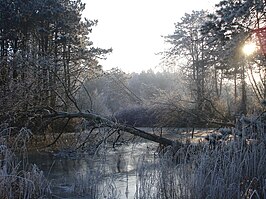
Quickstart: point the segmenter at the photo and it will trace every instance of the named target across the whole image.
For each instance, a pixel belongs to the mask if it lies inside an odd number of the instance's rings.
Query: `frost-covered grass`
[[[241,143],[234,142],[229,145],[225,145],[220,148],[217,148],[213,150],[208,149],[204,150],[193,162],[195,168],[189,173],[185,170],[183,171],[189,179],[188,183],[185,186],[189,191],[192,198],[251,198],[252,195],[257,195],[261,198],[265,198],[265,186],[266,174],[265,170],[266,166],[266,156],[264,143],[260,143],[256,145],[247,146],[243,147]]]
[[[29,137],[30,131],[24,128],[20,130],[16,137],[9,137],[12,130],[4,124],[0,126],[0,198],[7,199],[16,199],[23,198],[21,199],[47,198],[50,194],[50,186],[48,182],[44,176],[42,171],[39,170],[36,165],[28,165],[26,156],[27,152],[26,144]],[[23,158],[19,161],[14,152],[16,152]],[[11,142],[7,140],[13,140]]]
[[[208,143],[199,145],[189,145],[174,152],[170,149],[154,162],[147,162],[145,159],[141,160],[137,171],[138,180],[136,198],[159,199],[190,198],[215,198],[219,199],[230,198],[262,198],[266,198],[266,147],[265,126],[260,121],[258,125],[250,125],[249,129],[245,128],[244,131],[252,130],[248,136],[254,138],[250,140],[239,137],[234,140],[220,143],[214,147],[210,147]]]

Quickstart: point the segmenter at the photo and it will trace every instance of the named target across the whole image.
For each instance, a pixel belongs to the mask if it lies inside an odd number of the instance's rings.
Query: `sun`
[[[242,50],[244,54],[248,56],[254,53],[257,49],[257,45],[255,43],[249,42],[251,43],[247,43],[243,46]]]

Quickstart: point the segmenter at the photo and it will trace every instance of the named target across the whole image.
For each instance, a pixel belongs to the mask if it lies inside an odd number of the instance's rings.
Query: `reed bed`
[[[177,152],[170,148],[156,159],[152,162],[148,162],[144,159],[140,161],[137,173],[137,185],[136,199],[144,198],[151,199],[171,199],[178,198],[199,199],[204,198],[231,199],[255,198],[259,199],[266,198],[266,150],[265,127],[261,122],[256,126],[261,128],[250,128],[251,131],[249,139],[237,136],[234,140],[221,142],[214,147],[209,145],[208,143],[195,145],[190,144],[178,150]]]

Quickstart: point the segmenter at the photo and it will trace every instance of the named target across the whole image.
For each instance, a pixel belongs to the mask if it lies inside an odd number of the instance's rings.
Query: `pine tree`
[[[85,4],[80,1],[60,0],[9,0],[0,2],[0,65],[0,76],[1,98],[3,102],[8,102],[4,105],[8,109],[16,104],[18,110],[27,110],[30,108],[38,106],[47,106],[67,110],[71,108],[70,103],[79,87],[79,82],[96,71],[100,69],[97,59],[112,51],[93,47],[93,44],[89,37],[93,26],[97,25],[97,20],[82,19],[82,12],[85,8]]]

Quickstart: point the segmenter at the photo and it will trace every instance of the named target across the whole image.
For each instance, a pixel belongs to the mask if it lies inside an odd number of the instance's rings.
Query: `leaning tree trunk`
[[[50,119],[48,118],[54,119],[67,118],[71,119],[72,118],[83,118],[89,121],[93,121],[95,123],[99,124],[99,126],[104,127],[108,127],[119,130],[124,131],[129,133],[143,138],[163,145],[166,146],[181,147],[182,145],[180,142],[165,138],[164,137],[149,133],[131,126],[124,125],[122,124],[116,123],[108,119],[98,115],[91,113],[85,112],[87,113],[81,112],[74,113],[64,112],[55,112],[55,113],[44,115],[43,118]]]

